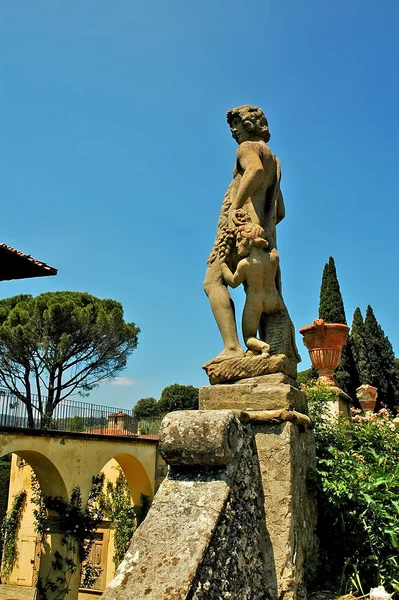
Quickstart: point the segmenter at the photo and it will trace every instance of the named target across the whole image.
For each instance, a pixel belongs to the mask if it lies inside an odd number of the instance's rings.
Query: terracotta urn
[[[374,412],[376,404],[378,393],[378,389],[375,387],[368,384],[362,384],[356,391],[356,395],[358,399],[362,409],[365,412]]]
[[[338,387],[334,377],[334,371],[339,364],[341,357],[342,349],[346,341],[348,333],[350,328],[346,325],[337,323],[327,323],[321,319],[316,319],[313,324],[302,327],[300,331],[303,337],[303,341],[308,350],[312,364],[317,370],[319,375],[319,379],[323,384]]]

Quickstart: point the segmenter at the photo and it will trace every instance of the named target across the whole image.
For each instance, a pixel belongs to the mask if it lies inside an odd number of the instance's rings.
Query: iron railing
[[[77,432],[89,434],[96,434],[130,436],[137,435],[138,420],[134,418],[132,410],[98,405],[69,399],[63,400],[56,406],[51,415],[42,414],[39,410],[39,400],[37,396],[32,395],[31,401],[33,412],[33,421],[29,418],[26,405],[16,396],[4,389],[0,389],[0,427],[14,428],[32,428],[40,430],[50,430],[62,432]],[[43,407],[45,407],[47,398],[42,396],[41,401]]]

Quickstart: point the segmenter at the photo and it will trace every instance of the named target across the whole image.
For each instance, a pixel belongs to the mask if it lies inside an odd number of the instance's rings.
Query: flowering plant
[[[389,593],[399,592],[399,425],[385,408],[374,414],[363,414],[360,409],[354,409],[351,418],[341,418],[336,421],[321,419],[315,421],[315,430],[317,465],[318,524],[317,533],[320,541],[318,574],[314,586],[328,583],[331,588],[341,592],[360,592],[383,584]],[[312,393],[307,395],[311,406],[313,401],[312,397],[320,397],[314,387]]]

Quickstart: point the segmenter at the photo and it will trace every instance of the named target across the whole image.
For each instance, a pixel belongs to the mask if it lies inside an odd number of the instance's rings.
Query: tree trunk
[[[45,411],[41,416],[41,427],[46,429],[51,427],[52,420],[52,416],[54,408],[52,402],[48,400],[45,406]]]
[[[26,407],[28,422],[28,427],[33,429],[35,426],[34,422],[32,405],[30,403],[25,405]]]

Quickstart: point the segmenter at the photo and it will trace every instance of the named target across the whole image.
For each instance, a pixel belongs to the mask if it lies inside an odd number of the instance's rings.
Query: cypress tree
[[[322,281],[320,291],[319,314],[319,318],[324,320],[326,322],[347,324],[346,319],[343,301],[337,276],[335,264],[333,257],[330,257],[323,270]]]
[[[370,383],[370,376],[367,352],[365,339],[364,324],[363,317],[359,307],[357,307],[354,312],[350,337],[352,352],[359,378],[359,385],[362,384]]]
[[[347,324],[343,301],[338,280],[334,259],[330,257],[323,270],[322,281],[320,290],[319,317],[329,323],[338,323]],[[342,350],[342,354],[340,363],[335,373],[336,380],[343,391],[347,393],[351,398],[355,398],[355,393],[359,383],[358,375],[351,348],[350,340],[348,339]]]
[[[364,323],[364,339],[367,352],[369,383],[378,388],[378,400],[392,409],[396,404],[396,399],[399,389],[399,385],[394,354],[392,345],[377,321],[371,306],[367,306],[366,317]]]

